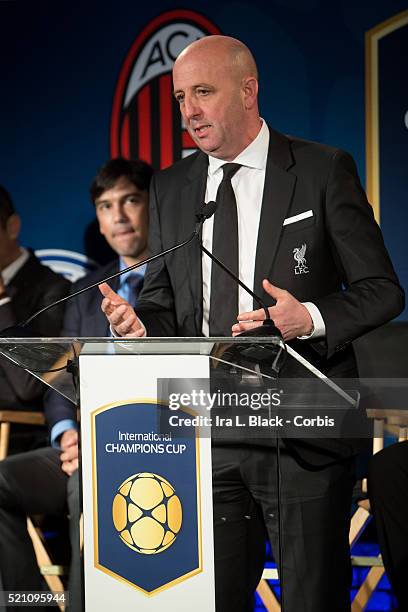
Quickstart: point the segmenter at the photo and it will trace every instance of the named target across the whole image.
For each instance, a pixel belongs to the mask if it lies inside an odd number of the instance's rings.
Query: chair
[[[367,409],[367,415],[374,420],[373,454],[384,448],[384,435],[387,430],[397,436],[398,443],[408,439],[408,411],[404,410],[380,409]],[[374,557],[361,557],[351,555],[351,562],[354,567],[369,567],[370,569],[366,577],[355,596],[351,606],[351,612],[363,612],[385,572],[381,557],[381,555]],[[280,612],[280,605],[267,580],[279,578],[277,569],[265,568],[260,582],[257,588],[257,592],[268,612]],[[354,545],[371,519],[369,500],[365,499],[358,502],[358,507],[351,520],[349,538],[350,549]],[[362,484],[362,491],[367,493],[367,483],[365,478]]]
[[[408,440],[408,411],[404,410],[382,409],[368,409],[367,413],[370,418],[374,419],[374,428],[373,453],[378,452],[384,448],[384,434],[386,430],[395,435],[399,443]],[[382,577],[385,572],[381,557],[381,554],[377,557],[352,557],[352,561],[353,565],[360,566],[371,567],[364,581],[361,585],[352,603],[352,612],[363,612]],[[364,500],[366,504],[360,506],[356,514],[361,510],[359,518],[354,524],[355,532],[355,538],[352,543],[356,540],[362,531],[370,516],[368,500]],[[362,523],[364,520],[364,523],[358,532],[358,522]]]
[[[27,521],[27,529],[32,541],[39,569],[52,593],[64,591],[64,587],[60,577],[66,573],[66,569],[62,566],[53,564],[47,551],[45,544],[45,539],[40,529],[34,526],[32,521],[28,516]],[[10,426],[14,423],[30,425],[45,425],[45,420],[42,412],[17,411],[7,410],[0,410],[0,460],[4,460],[8,453],[10,433]],[[60,612],[64,612],[64,605],[59,603]]]
[[[11,424],[44,425],[45,423],[44,415],[40,412],[36,412],[11,410],[0,410],[0,460],[5,459],[8,453],[10,434],[10,428]]]

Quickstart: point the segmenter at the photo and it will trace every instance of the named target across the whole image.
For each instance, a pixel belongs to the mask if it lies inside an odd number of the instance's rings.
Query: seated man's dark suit
[[[272,298],[262,289],[262,279],[267,278],[273,284],[290,292],[301,302],[313,302],[319,309],[325,323],[326,335],[323,340],[293,341],[292,346],[330,377],[358,376],[352,343],[354,339],[398,315],[404,305],[404,296],[363,190],[352,158],[346,153],[323,145],[285,136],[271,129],[256,254],[254,290],[268,305],[273,305]],[[281,467],[284,473],[282,486],[283,552],[286,612],[343,612],[347,609],[350,572],[347,538],[355,455],[358,449],[357,441],[327,440],[320,445],[294,441],[283,446]],[[259,580],[264,558],[262,539],[265,527],[277,555],[276,456],[275,450],[242,444],[237,447],[219,445],[213,448],[213,467],[217,612],[251,610],[251,593]],[[136,310],[151,336],[202,336],[202,290],[201,253],[197,242],[152,263],[147,270],[144,287]],[[180,242],[191,234],[205,198],[208,162],[206,154],[198,152],[157,174],[152,181],[150,196],[150,252],[156,253]],[[295,274],[294,250],[306,244],[307,273]],[[284,219],[312,210],[314,215],[284,226]]]
[[[61,335],[65,337],[103,337],[110,336],[109,325],[100,307],[101,303],[101,295],[98,289],[94,288],[72,299],[68,302]],[[47,395],[45,405],[45,414],[49,430],[59,421],[66,419],[76,420],[76,407],[70,402],[51,390]],[[104,278],[119,271],[119,259],[79,280],[72,288],[72,292],[79,290]],[[119,277],[110,282],[113,289],[117,290],[119,283]]]
[[[79,554],[79,522],[80,512],[78,470],[69,478],[61,469],[60,452],[57,448],[47,447],[35,451],[19,454],[0,462],[0,540],[2,544],[0,556],[0,579],[5,590],[41,590],[41,581],[31,541],[26,530],[26,516],[30,514],[60,514],[68,510],[70,517],[70,537],[72,554],[69,586],[71,601],[70,612],[80,612],[82,607],[80,599],[81,587],[80,573],[81,565]],[[101,298],[99,291],[95,288],[68,301],[61,335],[65,337],[109,336],[109,325],[100,308]],[[50,430],[56,422],[66,419],[77,421],[76,406],[52,390],[46,393],[45,404],[45,414]],[[80,280],[72,286],[72,292],[101,279],[119,270],[119,260],[116,261]],[[113,288],[117,288],[118,278],[112,282]]]
[[[70,285],[69,281],[40,263],[31,251],[28,259],[12,279],[7,287],[7,292],[12,301],[0,306],[0,330],[10,327],[22,322],[41,308],[59,299],[68,293]],[[1,356],[0,361],[0,409],[26,410],[42,409],[42,398],[46,389],[45,385],[23,370]],[[63,307],[56,307],[39,316],[35,323],[34,328],[38,336],[46,337],[59,336],[63,318]]]
[[[42,264],[31,251],[29,257],[11,280],[7,287],[7,292],[12,300],[0,306],[0,330],[10,327],[22,322],[44,306],[56,301],[68,293],[70,285],[69,281]],[[7,410],[42,410],[44,394],[47,386],[23,370],[4,357],[0,356],[0,409]],[[19,452],[42,446],[46,443],[46,432],[45,428],[22,425],[12,425],[11,429],[9,453]],[[60,306],[52,309],[39,316],[33,327],[35,335],[42,337],[59,336],[63,319],[64,307]]]

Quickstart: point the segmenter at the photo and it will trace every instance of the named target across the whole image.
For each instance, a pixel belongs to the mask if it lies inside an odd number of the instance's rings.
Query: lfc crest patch
[[[309,269],[306,260],[305,255],[307,247],[305,243],[301,247],[297,247],[293,249],[293,254],[294,258],[297,263],[294,269],[295,275],[304,274],[309,273]]]

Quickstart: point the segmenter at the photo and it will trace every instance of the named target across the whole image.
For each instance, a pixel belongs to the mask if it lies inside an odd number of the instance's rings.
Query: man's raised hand
[[[127,301],[122,298],[106,283],[99,284],[99,289],[104,297],[101,304],[101,308],[108,320],[112,330],[117,336],[124,337],[143,337],[145,334],[145,329],[138,318],[132,306]]]

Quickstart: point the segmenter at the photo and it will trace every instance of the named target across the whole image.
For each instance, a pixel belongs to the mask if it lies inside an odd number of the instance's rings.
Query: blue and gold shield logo
[[[202,571],[199,454],[199,441],[194,427],[179,427],[176,435],[171,431],[163,431],[164,416],[169,409],[167,405],[146,401],[134,401],[123,404],[105,406],[92,413],[93,497],[94,517],[94,566],[118,580],[123,581],[147,595],[153,595]]]

